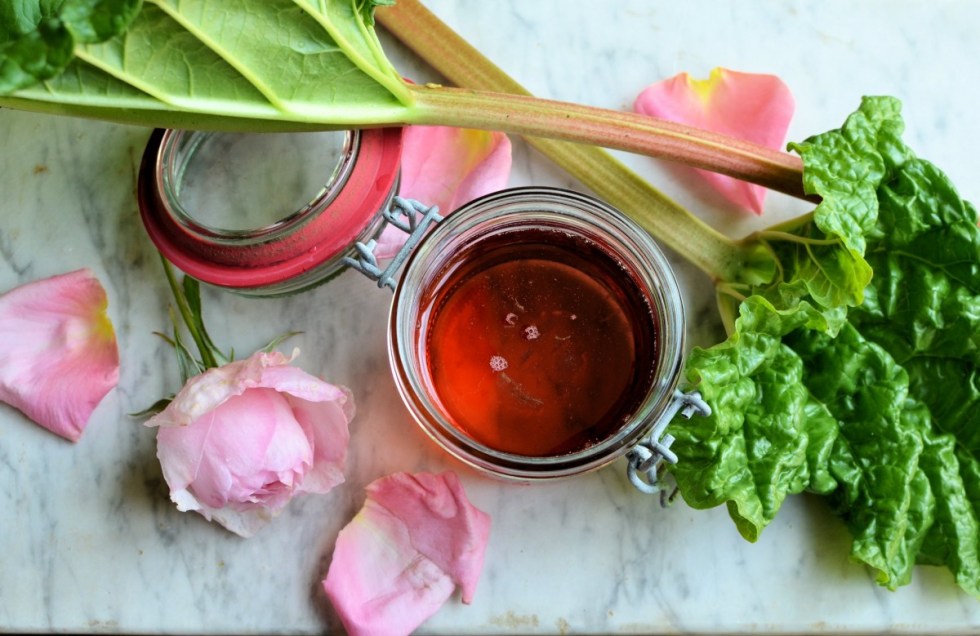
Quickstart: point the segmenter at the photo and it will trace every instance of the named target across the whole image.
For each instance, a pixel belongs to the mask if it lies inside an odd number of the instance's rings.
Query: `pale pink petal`
[[[34,421],[52,432],[72,441],[79,439],[97,405],[119,381],[119,356],[114,330],[106,313],[107,299],[105,290],[89,269],[83,269],[20,286],[0,296],[0,400],[20,410]]]
[[[438,205],[441,215],[446,215],[469,201],[506,187],[511,169],[511,143],[504,133],[459,128],[430,126],[409,126],[404,129],[403,135],[399,195],[417,200],[428,206]],[[404,242],[407,235],[395,228],[388,226],[378,240],[378,246],[375,251],[379,258],[392,258]]]
[[[782,148],[794,109],[794,100],[787,86],[777,77],[772,75],[745,73],[715,68],[707,80],[694,80],[686,72],[654,84],[643,91],[635,102],[634,109],[640,113],[743,139],[774,149]],[[740,206],[761,215],[766,190],[762,187],[704,170],[696,170],[729,200]]]
[[[186,489],[193,481],[194,495],[201,504],[209,508],[220,508],[231,502],[248,502],[254,493],[270,480],[275,471],[286,467],[312,464],[312,450],[283,396],[270,389],[255,389],[225,401],[194,426],[180,427],[161,427],[158,432],[158,454],[166,481],[174,489]]]
[[[282,363],[276,366],[265,366],[256,386],[273,388],[280,392],[291,395],[306,401],[313,402],[340,401],[353,403],[350,399],[350,394],[342,387],[335,386],[325,382],[296,367]]]
[[[349,423],[355,415],[354,401],[349,391],[340,386],[344,395],[336,400],[320,402],[310,402],[287,396],[297,420],[312,441],[314,453],[313,466],[308,470],[300,487],[303,492],[314,493],[326,493],[344,481],[344,467],[349,438]]]
[[[408,634],[438,610],[459,585],[463,602],[472,600],[482,567],[490,526],[490,517],[470,504],[456,475],[448,472],[437,475],[422,473],[412,475],[401,473],[380,479],[368,486],[365,506],[338,536],[332,561],[323,586],[349,634],[355,636]]]
[[[220,367],[211,369],[190,379],[163,412],[156,415],[146,422],[146,426],[187,426],[215,408],[234,395],[239,395],[248,389],[260,386],[264,371],[268,368],[287,364],[289,360],[285,355],[279,352],[258,353],[245,360],[235,361]]]

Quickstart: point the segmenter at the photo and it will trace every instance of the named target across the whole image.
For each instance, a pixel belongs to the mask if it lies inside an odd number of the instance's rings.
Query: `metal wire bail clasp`
[[[390,208],[382,212],[386,225],[392,225],[409,235],[405,242],[383,271],[379,266],[377,257],[374,252],[377,246],[377,239],[371,239],[367,243],[357,242],[353,246],[357,253],[357,259],[349,256],[343,258],[344,264],[360,272],[372,280],[376,281],[379,287],[395,288],[395,274],[427,231],[431,225],[442,221],[438,206],[427,206],[415,200],[394,196]]]
[[[685,393],[675,389],[672,401],[646,437],[634,446],[626,455],[628,461],[627,474],[630,481],[641,492],[649,494],[661,492],[661,503],[667,505],[669,497],[664,497],[665,492],[657,472],[664,463],[675,464],[679,458],[670,448],[674,440],[673,436],[664,433],[667,426],[678,413],[689,420],[695,414],[706,416],[711,415],[711,409],[698,392]]]

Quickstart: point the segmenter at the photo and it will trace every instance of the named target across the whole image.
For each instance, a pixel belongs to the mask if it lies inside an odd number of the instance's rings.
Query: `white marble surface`
[[[358,403],[346,483],[328,495],[297,500],[268,528],[246,542],[191,514],[182,514],[168,501],[155,455],[154,434],[126,415],[177,387],[174,358],[151,332],[165,328],[168,296],[158,262],[137,218],[133,194],[134,175],[148,131],[0,110],[0,289],[83,266],[91,267],[107,287],[122,356],[122,382],[100,406],[79,445],[64,443],[0,404],[0,631],[220,633],[324,633],[341,629],[320,589],[336,534],[361,504],[364,484],[393,471],[457,469],[472,499],[494,519],[481,587],[470,607],[453,598],[420,633],[875,632],[978,632],[980,603],[958,591],[946,571],[919,567],[912,584],[894,594],[876,586],[866,568],[848,561],[848,533],[817,498],[793,497],[755,545],[740,539],[724,510],[694,511],[680,503],[667,511],[628,488],[620,465],[591,475],[544,486],[523,487],[490,481],[452,462],[427,442],[403,409],[388,373],[384,339],[387,297],[353,274],[298,298],[261,302],[213,292],[205,298],[213,334],[242,352],[287,329],[302,330],[300,367],[352,388]],[[430,0],[433,9],[530,89],[540,95],[624,109],[647,83],[685,70],[702,77],[714,66],[779,74],[798,98],[791,139],[837,126],[865,94],[886,93],[903,99],[911,145],[948,171],[967,198],[980,202],[980,121],[977,116],[980,4],[969,2],[815,0],[806,2],[620,0],[616,3],[564,0],[508,1]],[[798,202],[771,195],[764,219],[729,216],[713,194],[697,190],[685,174],[645,158],[626,160],[676,198],[734,235],[806,208]],[[718,337],[706,279],[679,264],[693,319],[692,340],[707,343]],[[550,184],[576,187],[574,183],[516,142],[513,184]],[[422,80],[435,78],[396,44],[387,47],[402,72]]]

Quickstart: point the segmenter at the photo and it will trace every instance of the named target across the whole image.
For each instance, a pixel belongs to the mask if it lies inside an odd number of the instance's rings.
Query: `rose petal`
[[[429,206],[437,205],[442,215],[446,215],[471,200],[506,187],[511,167],[511,143],[504,133],[436,126],[409,126],[404,129],[402,146],[400,196],[417,200]],[[389,258],[395,255],[407,237],[405,233],[388,225],[379,240],[375,252],[379,258]]]
[[[193,483],[195,496],[204,508],[215,509],[223,507],[230,502],[249,502],[270,482],[291,484],[298,468],[304,472],[313,462],[313,449],[302,428],[298,425],[289,405],[282,395],[271,389],[256,388],[228,400],[206,415],[200,426],[176,427],[162,427],[158,433],[158,453],[167,483],[174,489],[185,489]],[[271,510],[278,510],[288,501],[276,496],[260,502]]]
[[[209,370],[189,380],[164,411],[149,420],[147,426],[159,426],[157,454],[173,500],[181,511],[195,511],[244,537],[252,535],[279,512],[298,493],[325,493],[343,481],[343,470],[349,438],[348,424],[354,413],[352,397],[345,388],[333,386],[289,364],[291,359],[280,353],[262,353]]]
[[[743,73],[716,67],[707,80],[694,80],[686,72],[652,85],[642,92],[634,104],[634,109],[640,113],[751,141],[773,149],[782,148],[794,109],[794,100],[787,86],[774,75]],[[708,171],[696,170],[729,200],[740,206],[761,215],[766,189],[762,187]]]
[[[362,509],[338,536],[333,558],[323,586],[350,636],[376,634],[408,634],[436,612],[452,593],[455,585],[460,585],[463,603],[472,600],[482,567],[490,526],[490,518],[469,502],[456,475],[447,471],[439,475],[424,473],[413,475],[399,473],[376,481],[367,487],[367,499]]]
[[[72,441],[79,439],[97,405],[119,381],[119,355],[114,329],[106,313],[107,299],[105,290],[89,269],[83,269],[23,285],[0,296],[0,400],[20,410],[32,420],[54,433]]]
[[[305,493],[326,493],[336,486],[344,482],[343,470],[349,438],[348,423],[353,419],[355,412],[354,401],[349,391],[342,387],[338,387],[342,392],[342,396],[333,400],[316,402],[300,400],[293,396],[286,396],[293,409],[295,417],[312,441],[314,452],[313,465],[306,474],[300,488]]]
[[[272,388],[309,402],[346,401],[351,397],[344,388],[332,385],[288,364],[299,352],[294,352],[292,358],[288,358],[279,351],[269,353],[259,352],[246,359],[237,361],[212,369],[189,380],[166,409],[146,422],[146,426],[186,426],[212,410],[229,398],[251,388]]]

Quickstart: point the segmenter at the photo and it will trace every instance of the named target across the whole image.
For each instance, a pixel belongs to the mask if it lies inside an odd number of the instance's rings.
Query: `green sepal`
[[[147,418],[160,413],[165,410],[175,396],[171,395],[157,401],[150,406],[140,411],[127,414],[131,417],[139,419]]]
[[[234,355],[226,355],[215,345],[204,324],[200,285],[199,281],[189,276],[185,275],[182,280],[182,289],[190,311],[188,328],[195,336],[195,340],[200,337],[199,348],[202,344],[205,351],[201,351],[202,360],[207,361],[207,367],[224,365],[231,361]]]

